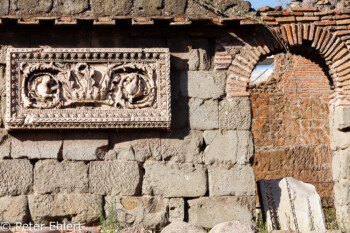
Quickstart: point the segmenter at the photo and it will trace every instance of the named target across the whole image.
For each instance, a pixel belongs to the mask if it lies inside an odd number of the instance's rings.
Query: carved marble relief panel
[[[168,49],[163,48],[145,49],[82,49],[30,49],[10,48],[7,52],[7,82],[6,125],[7,129],[29,129],[36,128],[40,129],[87,128],[169,128],[171,116],[170,107],[171,100],[170,95],[170,55]]]

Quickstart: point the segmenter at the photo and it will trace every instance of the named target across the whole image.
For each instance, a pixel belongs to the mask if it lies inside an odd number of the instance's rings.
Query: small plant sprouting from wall
[[[101,232],[104,233],[112,233],[119,232],[122,228],[117,221],[117,213],[116,204],[115,200],[112,200],[111,198],[108,212],[108,214],[107,219],[104,214],[103,207],[102,203],[100,203],[100,220]]]

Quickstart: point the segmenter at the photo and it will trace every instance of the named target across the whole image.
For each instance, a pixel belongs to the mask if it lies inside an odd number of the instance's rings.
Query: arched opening
[[[251,83],[248,88],[251,95],[251,100],[253,117],[252,124],[252,132],[254,140],[255,152],[253,164],[256,180],[267,179],[278,179],[284,177],[293,177],[304,182],[313,184],[320,195],[324,207],[333,207],[333,182],[331,169],[332,157],[332,152],[330,148],[329,112],[329,96],[332,92],[332,85],[320,61],[312,51],[306,49],[304,56],[299,55],[301,50],[294,50],[292,56],[281,53],[274,56],[273,71],[266,81]]]

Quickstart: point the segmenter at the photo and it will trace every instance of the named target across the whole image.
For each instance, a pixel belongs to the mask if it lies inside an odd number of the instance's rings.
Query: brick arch
[[[304,46],[306,41],[316,50],[325,61],[329,68],[329,73],[335,87],[334,93],[331,97],[331,104],[342,105],[350,105],[350,52],[347,46],[339,36],[342,32],[331,32],[326,27],[318,26],[314,24],[293,24],[279,26],[274,28],[274,32],[292,48],[296,46]],[[280,52],[284,48],[271,34],[271,38],[265,39],[263,37],[255,38],[244,46],[240,53],[236,55],[231,64],[229,69],[227,83],[227,93],[230,98],[238,96],[249,96],[247,89],[251,73],[256,65],[262,57]]]

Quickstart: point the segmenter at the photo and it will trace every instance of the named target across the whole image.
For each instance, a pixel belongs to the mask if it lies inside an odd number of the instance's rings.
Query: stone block
[[[227,131],[213,140],[212,143],[207,146],[204,152],[204,159],[206,164],[214,164],[212,163],[231,165],[237,164],[241,165],[248,164],[250,159],[253,155],[253,139],[250,131]]]
[[[69,134],[63,136],[64,140],[63,141],[63,158],[69,160],[87,160],[85,161],[103,159],[108,149],[108,135],[102,134],[94,134],[90,132],[86,134],[81,134],[77,133]]]
[[[134,3],[134,13],[139,16],[154,16],[161,15],[162,1],[163,0],[150,0],[146,1],[142,0],[135,0]]]
[[[350,132],[348,131],[340,131],[336,126],[336,122],[335,118],[336,118],[334,110],[329,113],[329,118],[330,138],[330,146],[332,150],[347,149],[345,148],[350,147]]]
[[[188,65],[188,69],[191,71],[196,71],[201,70],[201,71],[210,69],[210,61],[207,54],[207,49],[204,49],[207,47],[203,44],[199,44],[204,41],[195,41],[199,43],[195,45],[198,46],[198,47],[204,45],[204,48],[195,49],[191,49],[187,55]]]
[[[188,71],[187,75],[182,75],[180,82],[180,88],[181,96],[194,98],[209,99],[213,98],[217,99],[223,96],[225,92],[226,78],[226,72],[222,71]]]
[[[207,233],[207,232],[202,226],[194,225],[190,224],[186,222],[175,222],[170,224],[161,231],[161,233]]]
[[[172,222],[176,222],[183,221],[185,216],[185,206],[184,199],[182,198],[171,198],[169,201],[169,221]]]
[[[67,161],[59,162],[56,160],[40,160],[35,164],[34,173],[34,189],[35,193],[39,194],[60,193],[70,193],[74,192],[81,193],[89,192],[88,187],[89,183],[88,176],[88,166],[83,162],[73,162]]]
[[[157,229],[158,230],[163,227],[168,223],[168,211],[167,213],[169,199],[162,199],[158,197],[149,197],[145,196],[141,197],[128,197],[108,196],[105,198],[106,202],[104,208],[108,219],[109,214],[115,212],[116,214],[116,221],[124,226],[141,226],[149,230]]]
[[[350,204],[350,181],[345,179],[341,179],[341,180],[335,182],[334,185],[333,189],[335,201],[335,205],[336,207],[340,207],[349,206]]]
[[[179,0],[175,1],[171,0],[165,0],[165,15],[183,15],[185,11],[187,0]]]
[[[222,134],[220,130],[205,130],[203,134],[204,140],[206,144],[207,145],[208,145],[212,143],[216,137],[221,136]]]
[[[338,130],[342,130],[349,129],[350,127],[350,107],[348,106],[339,106],[335,108],[334,113],[334,125]]]
[[[290,230],[295,230],[299,232],[309,232],[311,226],[313,230],[325,230],[325,223],[322,208],[321,199],[313,185],[299,181],[291,177],[285,177],[285,178],[274,180],[259,180],[260,195],[263,205],[264,216],[266,217],[268,231],[272,231],[273,229]]]
[[[250,224],[253,218],[253,212],[255,209],[255,196],[225,196],[221,197],[205,197],[194,199],[188,201],[189,209],[188,215],[190,224],[197,224],[206,227],[212,228],[216,225],[223,222],[231,221],[234,219],[243,223]]]
[[[57,1],[57,13],[60,15],[70,15],[84,12],[84,11],[88,10],[89,6],[89,4],[88,0],[59,0],[61,1]]]
[[[177,130],[167,133],[165,132],[161,134],[161,151],[162,159],[166,161],[170,161],[176,163],[182,163],[186,162],[191,163],[203,163],[203,156],[201,150],[202,145],[203,147],[203,133],[200,131],[190,130],[192,131],[186,130]]]
[[[12,2],[12,6],[15,11],[17,11],[21,14],[26,15],[41,14],[48,13],[52,10],[53,6],[53,0],[13,0]]]
[[[11,157],[17,159],[17,158],[40,159],[57,159],[62,151],[62,139],[60,135],[55,133],[47,132],[40,132],[40,134],[33,132],[24,133],[15,132],[11,134]]]
[[[0,160],[0,197],[8,195],[14,196],[18,195],[27,194],[33,184],[33,167],[29,161],[30,160]]]
[[[0,129],[0,159],[10,158],[11,152],[11,140],[7,131],[8,130],[2,129]]]
[[[142,227],[127,227],[120,231],[120,233],[148,233],[150,232]]]
[[[182,164],[178,164],[170,163],[166,164],[158,162],[150,162],[145,162],[144,166],[145,172],[142,189],[143,194],[148,195],[158,195],[166,197],[193,197],[204,196],[207,191],[207,182],[206,171],[202,165],[187,164],[187,163]]]
[[[91,3],[92,10],[94,14],[98,16],[111,15],[121,15],[121,16],[130,14],[132,7],[132,5],[133,1],[127,0],[92,0]]]
[[[333,154],[332,165],[332,170],[333,180],[348,179],[350,180],[350,148],[348,148],[344,150],[339,150],[334,152]]]
[[[156,131],[147,131],[137,130],[133,131],[127,130],[129,131],[119,131],[111,137],[111,144],[114,150],[117,154],[117,158],[120,160],[127,160],[143,162],[147,159],[152,157],[158,160],[161,160],[160,132]]]
[[[100,206],[102,202],[102,197],[98,195],[83,193],[85,194],[68,194],[46,195],[28,195],[29,208],[32,220],[35,223],[40,223],[47,224],[52,221],[65,222],[76,223],[80,223],[83,225],[90,225],[98,222],[100,213]]]
[[[195,17],[201,17],[205,16],[210,12],[202,6],[200,4],[193,0],[188,0],[185,14],[188,16]]]
[[[3,16],[8,14],[9,12],[9,4],[10,0],[0,0],[0,16]]]
[[[251,110],[251,106],[250,101],[248,97],[236,97],[229,100],[224,100],[220,102],[219,107],[219,123],[220,129],[227,130],[249,130],[251,127],[251,117],[252,119]]]
[[[89,185],[90,193],[104,195],[108,194],[111,195],[135,195],[139,194],[141,179],[140,169],[137,162],[129,161],[98,161],[90,162],[89,173]]]
[[[217,129],[219,128],[218,115],[218,101],[216,100],[208,100],[194,99],[190,99],[189,104],[189,111],[190,127],[191,129],[204,130],[210,130]]]
[[[241,232],[248,233],[253,233],[257,232],[255,228],[250,224],[244,224],[238,221],[230,221],[232,222],[227,222],[221,223],[215,226],[209,233],[243,233]]]
[[[237,166],[233,168],[229,169],[225,169],[220,167],[211,167],[208,169],[209,181],[209,196],[227,196],[236,195],[234,196],[243,195],[255,195],[256,192],[255,187],[255,180],[253,168],[249,165],[245,165],[243,166]],[[244,179],[241,178],[244,177]]]
[[[25,196],[6,196],[0,198],[0,222],[4,223],[6,222],[11,224],[15,224],[18,222],[24,223],[27,222],[28,218],[28,207],[27,197]]]

